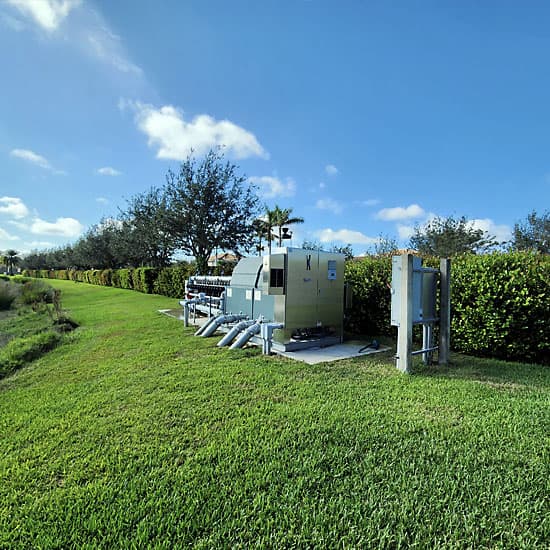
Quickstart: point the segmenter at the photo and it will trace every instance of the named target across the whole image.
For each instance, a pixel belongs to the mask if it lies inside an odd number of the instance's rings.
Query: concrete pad
[[[291,352],[273,351],[279,355],[303,362],[312,365],[324,362],[328,362],[381,353],[391,351],[391,347],[380,347],[378,350],[370,349],[360,353],[359,350],[371,342],[352,340],[343,343],[321,348],[321,347],[312,348]]]
[[[370,341],[354,340],[350,340],[341,344],[337,344],[324,347],[316,347],[295,351],[279,351],[273,348],[273,353],[312,365],[324,362],[328,362],[358,357],[387,352],[392,349],[389,347],[380,347],[378,350],[370,349],[360,353],[359,350],[372,342]],[[180,307],[176,309],[167,309],[157,310],[161,313],[181,321],[183,321],[183,311]],[[207,322],[209,318],[203,315],[195,317],[194,323],[191,315],[189,321],[191,326],[198,328]]]

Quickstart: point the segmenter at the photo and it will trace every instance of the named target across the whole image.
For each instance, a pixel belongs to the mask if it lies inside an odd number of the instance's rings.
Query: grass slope
[[[364,358],[313,367],[275,357],[264,358],[255,350],[217,350],[214,340],[196,338],[178,322],[156,313],[156,309],[174,307],[174,300],[125,291],[52,280],[63,292],[63,304],[81,327],[64,344],[0,384],[0,547],[97,548],[191,545],[207,548],[222,546],[462,547],[546,547],[550,528],[549,495],[550,373],[543,367],[457,358],[457,366],[444,370],[422,369],[414,376],[400,375],[390,362]]]

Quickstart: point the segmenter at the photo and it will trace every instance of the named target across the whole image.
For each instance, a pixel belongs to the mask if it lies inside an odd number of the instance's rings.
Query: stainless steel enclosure
[[[285,328],[274,331],[274,341],[285,345],[288,350],[290,342],[305,342],[325,339],[329,343],[341,342],[343,337],[344,283],[344,255],[340,254],[292,248],[280,248],[262,258],[245,258],[237,265],[226,293],[226,313],[243,313],[252,318],[257,318],[262,315],[265,321],[283,323]]]

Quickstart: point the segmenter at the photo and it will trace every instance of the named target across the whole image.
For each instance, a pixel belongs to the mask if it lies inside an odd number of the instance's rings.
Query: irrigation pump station
[[[281,247],[262,257],[250,257],[241,259],[235,268],[231,277],[193,277],[189,279],[186,290],[186,299],[180,302],[184,310],[184,324],[188,323],[190,314],[199,310],[213,317],[196,332],[196,336],[209,336],[220,330],[227,332],[217,345],[239,348],[250,342],[261,345],[265,354],[274,351],[294,351],[307,348],[328,346],[343,342],[345,256],[343,254],[286,247]]]

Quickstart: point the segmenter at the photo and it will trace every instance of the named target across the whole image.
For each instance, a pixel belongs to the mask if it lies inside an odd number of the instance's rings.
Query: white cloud
[[[512,229],[507,225],[501,225],[495,224],[492,219],[484,218],[486,219],[475,219],[470,221],[471,226],[475,229],[480,229],[487,233],[491,236],[495,237],[497,241],[502,242],[510,240],[512,237]]]
[[[262,176],[249,177],[249,182],[259,187],[260,193],[264,198],[287,197],[294,196],[296,189],[295,181],[291,178],[287,178],[283,183],[278,177]]]
[[[95,199],[97,203],[104,204],[109,204],[110,201],[107,198],[103,197],[98,197]]]
[[[123,73],[132,74],[139,77],[143,76],[143,70],[129,59],[122,45],[120,37],[109,30],[102,17],[96,12],[89,10],[86,24],[81,33],[82,38],[80,44],[89,55],[108,65]]]
[[[55,235],[67,237],[76,237],[81,234],[84,228],[82,224],[77,220],[73,218],[66,218],[60,217],[54,222],[49,222],[42,220],[39,218],[34,219],[30,227],[31,233],[41,235]]]
[[[50,38],[62,40],[71,47],[80,49],[83,53],[120,72],[143,78],[143,72],[141,68],[132,62],[127,54],[119,36],[112,32],[102,15],[87,4],[83,4],[80,0],[7,0],[9,4],[16,8],[27,20],[31,20],[37,27],[47,32]],[[5,24],[17,31],[23,30],[23,24],[18,20],[8,15],[3,17]],[[74,14],[69,18],[70,13]]]
[[[406,207],[402,207],[386,208],[379,211],[376,216],[379,219],[386,221],[396,221],[414,218],[418,218],[424,216],[425,212],[418,204],[413,204]]]
[[[11,156],[18,158],[47,170],[57,175],[66,175],[65,171],[54,168],[48,160],[44,157],[38,154],[31,150],[23,149],[13,149],[10,153]]]
[[[80,4],[80,0],[7,0],[7,3],[13,6],[23,15],[30,18],[43,29],[49,32],[55,31],[72,10]]]
[[[316,232],[315,235],[320,241],[322,243],[338,242],[354,244],[363,244],[370,245],[378,242],[378,238],[368,237],[360,232],[348,229],[333,230],[329,228]]]
[[[23,222],[12,220],[8,220],[7,223],[8,224],[18,228],[19,229],[24,230],[28,230],[28,224],[27,222]]]
[[[99,175],[106,176],[119,176],[123,173],[111,167],[107,166],[108,167],[104,167],[97,169],[96,173]]]
[[[0,213],[5,214],[14,218],[19,219],[26,217],[29,213],[28,209],[21,199],[16,197],[0,197]]]
[[[367,199],[369,200],[359,201],[359,203],[360,205],[370,207],[378,205],[381,201],[378,199]]]
[[[185,120],[182,111],[171,105],[163,106],[157,109],[152,105],[123,100],[118,103],[121,108],[131,107],[135,114],[135,120],[138,127],[148,138],[148,146],[157,148],[157,159],[184,160],[192,149],[198,155],[206,154],[212,147],[223,146],[237,158],[259,157],[268,158],[267,153],[252,133],[228,120],[219,121],[206,114],[197,115],[190,121]]]
[[[405,240],[410,239],[414,233],[415,227],[411,226],[399,224],[397,226],[398,234],[400,239]]]
[[[44,157],[36,153],[31,150],[23,149],[13,149],[9,154],[14,157],[19,158],[26,161],[48,170],[53,170],[53,169],[49,161]]]
[[[339,173],[339,171],[336,166],[332,164],[329,164],[325,166],[325,173],[330,176],[333,176]]]
[[[336,214],[341,214],[343,210],[343,205],[337,201],[333,199],[329,198],[325,198],[317,200],[315,207],[322,210],[328,210]]]
[[[12,241],[19,240],[19,237],[10,234],[2,228],[0,226],[0,242],[3,241]]]

